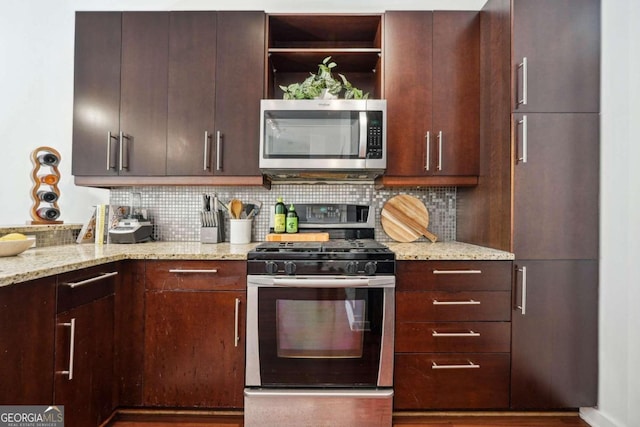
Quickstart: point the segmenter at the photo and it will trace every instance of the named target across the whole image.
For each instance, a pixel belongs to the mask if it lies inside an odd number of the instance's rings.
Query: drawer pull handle
[[[433,270],[433,274],[439,275],[440,274],[480,274],[483,272],[480,270]]]
[[[476,300],[471,299],[467,301],[443,301],[433,300],[432,303],[434,305],[480,305],[481,303],[480,301],[476,301]]]
[[[109,273],[103,273],[98,276],[92,278],[77,282],[72,282],[64,283],[64,285],[71,287],[69,288],[74,288],[89,284],[95,282],[100,281],[104,279],[118,275],[118,272],[111,272]]]
[[[206,273],[215,274],[219,271],[216,269],[170,269],[169,272],[172,273],[181,273],[185,274],[198,273]]]
[[[479,337],[481,334],[470,330],[468,332],[446,333],[441,333],[435,330],[432,331],[432,336],[435,337]]]
[[[432,362],[432,369],[469,369],[480,368],[480,365],[476,364],[475,365],[472,361],[468,361],[468,364],[464,364],[444,365],[439,365],[435,362]]]
[[[66,375],[69,381],[73,380],[74,361],[75,341],[75,327],[76,319],[72,318],[69,323],[61,323],[58,325],[70,328],[70,336],[69,355],[68,370],[58,371],[58,374]]]

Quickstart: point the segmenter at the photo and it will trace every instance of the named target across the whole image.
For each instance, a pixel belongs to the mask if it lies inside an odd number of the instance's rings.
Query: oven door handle
[[[305,287],[316,288],[320,287],[333,288],[362,287],[371,285],[369,279],[365,278],[351,278],[345,279],[341,278],[321,279],[315,278],[311,279],[299,278],[273,278],[273,286],[294,287]]]

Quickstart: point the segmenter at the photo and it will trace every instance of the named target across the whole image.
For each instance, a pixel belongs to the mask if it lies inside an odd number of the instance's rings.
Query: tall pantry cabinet
[[[599,181],[599,114],[600,0],[489,0],[482,13],[481,68],[482,72],[481,153],[491,153],[482,157],[479,185],[474,189],[462,189],[459,195],[458,239],[513,251],[516,255],[512,315],[511,405],[513,409],[545,409],[590,406],[597,404],[598,221]]]

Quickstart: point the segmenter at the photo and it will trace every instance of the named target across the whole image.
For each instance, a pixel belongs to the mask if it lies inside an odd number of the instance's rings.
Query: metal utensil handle
[[[471,330],[467,331],[469,332],[449,333],[441,333],[435,330],[432,331],[432,336],[435,337],[479,337],[481,334]]]
[[[425,170],[428,171],[430,170],[430,131],[427,131],[426,136],[425,134],[426,146],[426,157]]]
[[[434,299],[432,302],[433,305],[480,305],[481,303],[482,302],[478,301],[471,299],[467,301],[439,301]]]
[[[516,101],[518,105],[527,105],[528,99],[528,66],[527,57],[523,57],[522,62],[518,66],[519,69],[522,69],[522,98]]]
[[[239,318],[240,304],[241,302],[239,298],[235,298],[235,316],[234,337],[234,346],[237,348],[240,340],[239,331]]]
[[[58,371],[59,374],[67,375],[68,380],[73,380],[74,361],[75,339],[75,327],[76,319],[72,318],[69,323],[64,323],[58,324],[61,326],[70,327],[70,336],[69,355],[68,370]]]
[[[521,314],[524,315],[526,314],[526,305],[527,299],[526,301],[527,293],[527,273],[526,266],[521,267],[516,270],[522,273],[522,290],[521,305],[517,305],[517,309],[521,310]]]
[[[184,274],[197,273],[207,273],[214,274],[218,273],[218,269],[170,269],[169,272],[172,273],[180,273]]]
[[[480,274],[483,272],[480,270],[433,270],[433,274],[439,275],[452,274]]]
[[[95,282],[100,281],[104,279],[118,275],[118,272],[110,272],[108,273],[103,273],[97,276],[84,280],[77,282],[72,282],[62,283],[65,285],[71,287],[69,288],[74,288],[86,285]]]
[[[476,364],[471,361],[468,361],[468,364],[459,364],[443,365],[439,365],[435,362],[432,362],[432,369],[469,369],[480,368],[480,365]]]

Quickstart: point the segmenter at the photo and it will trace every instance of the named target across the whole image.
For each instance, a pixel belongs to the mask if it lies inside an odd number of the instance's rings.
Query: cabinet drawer
[[[457,291],[502,290],[511,290],[512,261],[399,261],[397,265],[397,290],[420,290],[424,291],[431,290]]]
[[[499,353],[495,354],[400,354],[395,356],[394,397],[394,410],[410,409],[503,409],[509,407],[509,378],[510,362],[508,353]]]
[[[485,352],[510,352],[510,322],[461,322],[439,323],[423,323],[409,322],[396,324],[395,351],[399,353],[406,352],[429,352],[433,353],[450,352],[472,353]]]
[[[509,321],[511,314],[511,291],[469,292],[442,292],[432,291],[430,292],[396,292],[396,313],[398,321],[402,322],[431,321]]]
[[[57,283],[56,313],[61,313],[73,308],[93,301],[114,294],[117,280],[121,280],[119,278],[120,263],[111,263],[79,270],[58,275]]]
[[[145,275],[146,289],[155,290],[241,290],[246,289],[246,263],[242,261],[147,261]]]

